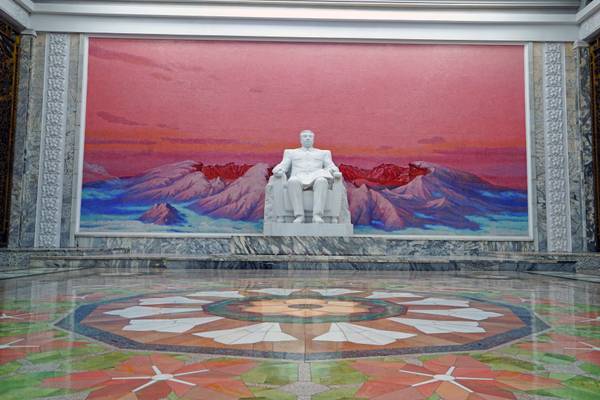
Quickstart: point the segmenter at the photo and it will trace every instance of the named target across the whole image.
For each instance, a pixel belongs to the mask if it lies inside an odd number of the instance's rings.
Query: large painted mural
[[[80,223],[80,232],[153,232],[262,233],[264,190],[272,167],[280,160],[284,148],[298,147],[298,132],[309,128],[316,133],[316,147],[330,149],[344,177],[356,233],[438,236],[472,236],[527,237],[529,233],[524,47],[518,46],[379,44],[156,40],[95,38],[89,39],[85,136]]]

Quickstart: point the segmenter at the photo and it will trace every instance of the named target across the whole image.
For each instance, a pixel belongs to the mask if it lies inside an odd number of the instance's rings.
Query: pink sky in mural
[[[162,164],[190,159],[210,164],[232,162],[247,163],[279,161],[283,147],[297,147],[299,131],[309,128],[317,133],[317,147],[332,149],[335,162],[371,167],[383,162],[401,165],[411,161],[425,160],[472,172],[496,184],[518,188],[526,188],[526,151],[523,46],[353,44],[147,40],[92,38],[89,45],[89,58],[85,153],[86,162],[103,165],[114,176],[129,176]]]

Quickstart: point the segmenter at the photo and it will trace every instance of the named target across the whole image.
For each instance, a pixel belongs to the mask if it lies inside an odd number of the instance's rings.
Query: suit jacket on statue
[[[312,186],[314,182],[317,178],[322,177],[332,180],[333,178],[332,173],[340,171],[333,162],[330,150],[322,150],[314,148],[309,149],[301,148],[295,149],[285,149],[282,162],[274,167],[274,171],[281,169],[287,173],[291,168],[290,178],[294,178],[299,179],[305,188]]]

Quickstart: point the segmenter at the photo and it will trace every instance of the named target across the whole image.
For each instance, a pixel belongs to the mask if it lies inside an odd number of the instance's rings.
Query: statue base
[[[291,223],[265,222],[263,233],[267,236],[331,236],[353,236],[353,224],[337,223]]]

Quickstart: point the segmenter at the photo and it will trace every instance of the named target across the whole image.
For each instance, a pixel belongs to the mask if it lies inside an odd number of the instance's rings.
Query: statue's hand
[[[273,170],[273,172],[274,176],[275,176],[279,178],[283,177],[284,173],[281,169],[276,169],[278,170]]]
[[[334,179],[341,179],[342,177],[342,173],[338,171],[334,172],[333,175]]]

